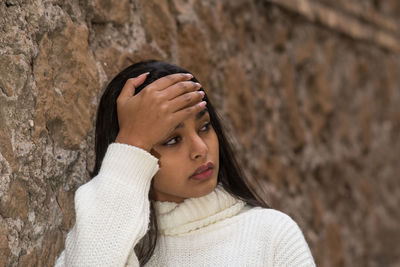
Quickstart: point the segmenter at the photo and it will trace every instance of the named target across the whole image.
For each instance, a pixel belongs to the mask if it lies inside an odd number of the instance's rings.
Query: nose
[[[207,156],[208,151],[208,147],[204,140],[198,135],[196,134],[191,138],[190,153],[190,158],[194,160],[204,158]]]

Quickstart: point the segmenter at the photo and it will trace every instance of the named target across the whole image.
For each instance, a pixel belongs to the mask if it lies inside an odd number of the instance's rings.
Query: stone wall
[[[400,6],[396,0],[366,1],[359,5],[359,1],[265,0],[206,1],[184,0],[67,0],[1,0],[0,7],[0,266],[52,266],[57,255],[62,251],[66,234],[74,223],[73,195],[76,189],[88,180],[94,159],[93,146],[94,120],[97,103],[106,83],[125,66],[143,59],[160,59],[186,67],[199,78],[225,120],[242,163],[256,190],[262,192],[273,207],[287,213],[295,219],[303,230],[318,266],[400,266],[400,260],[400,176],[400,41],[399,22]]]

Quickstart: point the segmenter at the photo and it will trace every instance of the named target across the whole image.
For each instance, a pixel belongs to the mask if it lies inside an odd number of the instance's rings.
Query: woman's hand
[[[204,92],[197,90],[201,88],[200,84],[189,81],[193,76],[190,74],[179,73],[166,76],[155,81],[144,88],[135,96],[135,88],[144,82],[148,74],[146,73],[134,78],[129,79],[124,86],[117,100],[117,105],[118,121],[120,130],[115,141],[119,143],[123,143],[133,145],[149,151],[156,144],[164,140],[173,130],[179,123],[185,120],[190,116],[199,112],[205,107],[206,101],[201,101],[204,96]]]

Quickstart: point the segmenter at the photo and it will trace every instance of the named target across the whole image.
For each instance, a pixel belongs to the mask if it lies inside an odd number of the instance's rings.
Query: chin
[[[199,186],[198,190],[195,192],[192,193],[194,194],[190,197],[198,198],[196,197],[201,197],[211,193],[216,187],[217,185],[217,177],[213,178],[204,183],[204,186]]]

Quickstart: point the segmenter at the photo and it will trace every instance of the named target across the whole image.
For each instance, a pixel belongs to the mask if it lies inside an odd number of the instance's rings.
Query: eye
[[[174,145],[178,143],[180,141],[180,137],[178,136],[174,137],[173,137],[167,140],[163,145],[168,146]]]
[[[211,127],[211,123],[209,122],[208,122],[204,124],[200,129],[201,132],[205,132],[209,131]]]
[[[163,146],[171,146],[175,145],[180,142],[182,138],[180,136],[176,136],[169,139],[165,142],[164,141]],[[199,130],[201,132],[208,132],[212,126],[210,122],[206,122]]]

